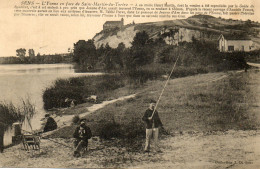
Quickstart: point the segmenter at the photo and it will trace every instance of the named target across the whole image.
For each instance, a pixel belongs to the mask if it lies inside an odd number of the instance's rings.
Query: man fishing
[[[92,134],[90,129],[87,125],[86,127],[86,119],[81,119],[80,121],[80,125],[76,128],[74,133],[73,136],[75,138],[74,145],[75,149],[74,153],[74,157],[79,157],[80,155],[81,150],[85,148],[87,148],[88,144],[88,138],[89,140],[92,136]]]
[[[46,113],[48,114],[45,114],[45,119],[43,120],[46,120],[46,123],[44,127],[43,132],[46,132],[51,131],[57,129],[57,124],[55,120],[51,117],[50,118],[50,114]]]
[[[144,152],[150,152],[150,146],[152,135],[154,138],[154,143],[156,152],[161,152],[161,151],[158,146],[158,139],[159,131],[159,127],[162,127],[162,123],[159,117],[158,113],[155,109],[156,101],[152,100],[151,100],[149,108],[148,108],[144,114],[143,118],[142,119],[146,124],[146,140]]]

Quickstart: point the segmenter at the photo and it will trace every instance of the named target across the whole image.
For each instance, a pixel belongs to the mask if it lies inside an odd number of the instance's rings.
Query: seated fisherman
[[[89,140],[92,136],[92,134],[90,128],[84,123],[86,123],[86,119],[81,119],[80,121],[80,125],[76,128],[74,133],[73,136],[75,138],[74,145],[75,149],[74,153],[74,157],[79,157],[80,155],[80,151],[85,148],[87,148],[88,144],[88,138]]]
[[[51,117],[50,118],[50,114],[46,114],[45,116],[45,120],[47,121],[44,127],[43,132],[46,132],[51,131],[57,129],[57,124],[55,120]]]

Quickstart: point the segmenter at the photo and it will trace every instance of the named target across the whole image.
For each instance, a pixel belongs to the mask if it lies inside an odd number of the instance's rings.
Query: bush
[[[78,124],[80,120],[80,119],[79,115],[74,115],[72,121],[73,124]]]
[[[106,139],[117,138],[122,136],[122,132],[119,124],[118,124],[114,122],[106,122],[102,127],[100,130],[99,136],[101,137],[99,138]]]
[[[101,125],[100,129],[97,134],[98,135],[103,139],[119,138],[128,139],[133,139],[137,137],[145,135],[145,131],[143,123],[137,120],[129,119],[128,118],[129,122],[125,122],[123,123],[112,121],[103,121],[99,122],[99,125]]]
[[[75,104],[80,104],[85,102],[87,97],[91,95],[102,95],[107,91],[115,90],[116,89],[124,86],[124,77],[119,74],[115,75],[110,75],[94,76],[78,77],[66,79],[59,79],[55,81],[54,85],[46,89],[45,90],[43,94],[44,109],[49,110],[47,109],[55,108],[64,107],[68,107],[70,106],[70,102],[72,99],[73,100]],[[66,99],[69,100],[69,102],[66,102]],[[107,96],[102,99],[106,99]]]

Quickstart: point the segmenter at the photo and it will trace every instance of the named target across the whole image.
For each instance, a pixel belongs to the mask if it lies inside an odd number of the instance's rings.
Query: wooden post
[[[13,123],[13,124],[12,128],[13,126],[14,136],[12,138],[12,144],[16,144],[21,140],[19,139],[22,133],[21,124],[21,123],[16,122],[18,123]]]
[[[4,139],[3,141],[4,137],[4,127],[3,124],[2,126],[0,122],[0,153],[2,153],[4,149]]]

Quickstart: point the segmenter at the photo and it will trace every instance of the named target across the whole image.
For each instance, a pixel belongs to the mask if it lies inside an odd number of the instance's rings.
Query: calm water
[[[74,68],[73,70],[73,65],[69,64],[38,64],[24,65],[26,64],[21,65],[17,64],[18,65],[0,65],[0,86],[1,92],[0,97],[0,101],[5,102],[12,102],[16,106],[21,105],[21,100],[26,100],[27,98],[35,105],[37,113],[32,121],[32,125],[33,129],[38,129],[41,127],[39,121],[43,117],[45,113],[43,106],[42,95],[45,88],[51,86],[56,79],[61,78],[66,78],[78,76],[83,76],[98,75],[101,73],[75,73]],[[10,132],[6,133],[5,140],[5,145],[10,144],[11,140]],[[23,126],[26,128],[29,126]]]

